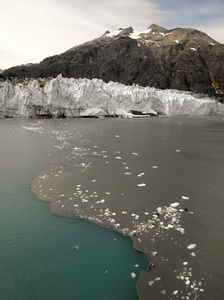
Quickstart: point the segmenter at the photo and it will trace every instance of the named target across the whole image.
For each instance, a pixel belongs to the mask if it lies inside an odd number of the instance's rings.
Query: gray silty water
[[[32,189],[39,198],[51,202],[50,206],[53,213],[71,217],[78,216],[104,226],[109,227],[131,237],[135,248],[149,255],[149,261],[154,260],[155,270],[142,272],[137,284],[138,295],[140,299],[222,299],[223,291],[223,258],[221,254],[223,250],[223,189],[222,178],[224,171],[223,161],[224,127],[223,117],[167,117],[143,119],[106,119],[58,120],[44,121],[44,129],[53,133],[58,139],[58,146],[62,150],[53,167],[39,174],[32,183]]]

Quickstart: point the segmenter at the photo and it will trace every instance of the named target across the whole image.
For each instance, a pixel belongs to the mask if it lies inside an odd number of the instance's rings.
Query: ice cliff
[[[5,117],[27,117],[44,116],[63,117],[98,116],[123,116],[130,117],[135,116],[132,114],[165,115],[169,116],[176,115],[215,115],[224,113],[223,105],[217,101],[210,98],[202,97],[190,93],[173,90],[160,90],[155,88],[143,87],[136,85],[128,86],[118,83],[112,82],[106,83],[98,79],[84,79],[64,78],[60,75],[53,79],[36,79],[19,82],[12,81],[7,80],[0,83],[0,116]]]

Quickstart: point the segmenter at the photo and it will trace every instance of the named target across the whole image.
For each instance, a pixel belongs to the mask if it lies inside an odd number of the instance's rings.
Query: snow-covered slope
[[[175,90],[160,90],[153,88],[145,87],[141,87],[137,85],[128,86],[113,82],[105,83],[101,80],[95,79],[82,79],[64,78],[60,75],[54,79],[35,79],[20,83],[5,81],[0,83],[0,116],[11,117],[33,117],[41,115],[46,116],[51,115],[56,117],[63,116],[69,117],[90,116],[102,116],[106,115],[115,116],[119,115],[129,117],[133,117],[132,112],[136,111],[149,114],[176,115],[212,115],[224,113],[223,105],[215,100],[196,97],[189,93],[180,92]]]

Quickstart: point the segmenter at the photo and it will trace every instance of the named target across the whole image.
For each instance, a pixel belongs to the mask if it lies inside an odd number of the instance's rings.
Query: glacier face
[[[209,115],[224,114],[224,109],[222,104],[210,98],[201,98],[192,94],[175,90],[160,90],[148,87],[143,87],[136,85],[128,86],[118,83],[113,82],[105,83],[101,80],[97,79],[84,79],[64,78],[60,75],[54,79],[49,78],[28,80],[21,83],[6,81],[0,83],[0,116],[5,117],[23,117],[48,116],[61,117],[59,116],[72,117],[95,116],[118,116],[133,117],[132,111],[147,114],[160,114],[169,116],[176,115]]]

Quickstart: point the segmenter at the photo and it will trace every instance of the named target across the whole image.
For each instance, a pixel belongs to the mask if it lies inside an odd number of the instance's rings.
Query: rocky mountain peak
[[[32,65],[25,65],[8,69],[1,74],[1,78],[14,77],[23,78],[34,77],[34,78],[51,76],[55,77],[61,74],[65,77],[84,78],[98,78],[104,80],[105,82],[114,81],[129,85],[136,84],[164,89],[176,89],[204,93],[224,93],[224,46],[214,40],[206,34],[200,31],[189,28],[182,28],[168,29],[152,24],[147,30],[139,32],[135,31],[132,27],[122,28],[113,32],[106,31],[102,36],[80,45],[76,46],[61,54],[46,58],[38,64]]]
[[[169,31],[166,29],[166,28],[158,26],[159,25],[153,24],[152,25],[148,27],[148,31],[150,28],[151,32],[158,33],[156,32],[161,32],[165,33]]]

